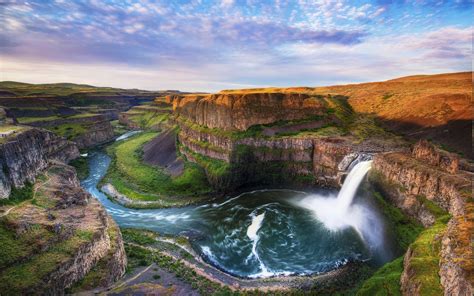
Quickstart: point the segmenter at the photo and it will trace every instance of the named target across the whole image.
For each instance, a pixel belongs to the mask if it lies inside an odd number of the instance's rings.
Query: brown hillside
[[[270,88],[239,90],[225,90],[220,93],[277,92],[300,93],[328,95],[346,95],[350,104],[356,112],[374,114],[390,129],[414,139],[424,138],[433,140],[449,149],[454,150],[472,158],[472,120],[474,120],[472,72],[463,72],[433,75],[418,75],[399,78],[382,82],[364,83],[311,88],[307,87],[277,88]]]
[[[422,75],[405,77],[383,82],[368,83],[338,86],[322,87],[314,89],[318,92],[344,95],[349,97],[349,102],[355,111],[365,113],[374,113],[383,119],[415,124],[424,127],[431,127],[443,125],[456,120],[473,120],[472,93],[472,72],[432,75]]]
[[[324,94],[341,94],[349,97],[349,102],[355,111],[362,113],[372,113],[382,120],[388,128],[414,139],[425,138],[433,140],[446,147],[462,153],[466,156],[472,158],[472,121],[474,117],[474,112],[472,100],[473,93],[472,84],[472,72],[432,75],[421,75],[405,77],[382,82],[315,88],[316,92]]]

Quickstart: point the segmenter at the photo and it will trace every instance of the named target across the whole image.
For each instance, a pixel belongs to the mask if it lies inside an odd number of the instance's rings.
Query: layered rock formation
[[[40,129],[24,127],[17,132],[2,140],[0,147],[0,155],[2,190],[2,197],[7,199],[12,187],[21,188],[27,182],[33,183],[32,191],[22,198],[26,201],[12,206],[5,206],[0,221],[0,236],[4,247],[0,252],[2,258],[0,262],[0,291],[8,291],[12,294],[31,294],[62,295],[70,287],[85,277],[93,269],[104,269],[104,272],[95,272],[94,276],[101,275],[93,282],[106,287],[123,275],[126,265],[126,258],[120,231],[115,223],[107,214],[102,205],[81,187],[74,168],[63,163],[79,156],[78,148],[74,143],[57,136],[51,132]]]
[[[465,161],[460,161],[456,155],[439,150],[426,141],[421,141],[410,151],[401,145],[371,141],[372,135],[367,136],[368,140],[358,140],[349,133],[343,136],[312,133],[295,133],[288,136],[263,133],[271,123],[278,127],[273,129],[294,131],[285,127],[298,125],[322,127],[316,121],[328,120],[328,98],[308,94],[249,92],[230,91],[212,95],[168,96],[167,101],[173,104],[174,120],[179,126],[178,140],[181,153],[189,160],[198,163],[205,168],[210,183],[220,190],[233,190],[242,186],[281,185],[286,187],[296,185],[310,185],[339,186],[346,170],[354,159],[363,153],[375,154],[371,179],[391,202],[431,230],[424,234],[432,245],[430,254],[420,254],[419,246],[410,247],[405,257],[401,286],[404,295],[415,295],[425,291],[424,283],[418,279],[420,256],[432,256],[427,260],[437,268],[439,262],[439,278],[433,282],[447,295],[472,295],[472,251],[469,247],[473,232],[472,173],[463,169],[472,167]],[[344,118],[354,118],[353,114],[338,114],[345,128],[352,128],[353,121],[344,122]],[[325,121],[332,124],[334,120]]]
[[[421,141],[413,149],[412,154],[398,153],[390,153],[380,154],[375,157],[371,177],[375,184],[381,188],[389,199],[406,213],[419,221],[426,227],[434,225],[440,214],[430,206],[430,201],[451,215],[450,219],[445,230],[441,227],[437,239],[440,246],[439,255],[439,274],[445,295],[473,295],[473,277],[472,248],[470,244],[473,239],[474,227],[474,220],[472,194],[472,172],[460,171],[458,165],[459,161],[457,156],[440,151],[425,141]],[[406,295],[416,294],[420,287],[420,283],[412,280],[414,271],[411,267],[414,261],[411,246],[405,257],[405,268],[402,277],[402,291]]]
[[[295,135],[288,136],[270,135],[266,133],[269,129],[283,131],[289,130],[293,133],[297,127],[302,129],[312,125],[317,130],[327,124],[338,124],[339,118],[332,115],[335,110],[331,108],[334,104],[329,98],[277,93],[234,93],[199,96],[181,96],[167,97],[168,102],[173,103],[174,120],[179,126],[178,138],[182,154],[190,160],[201,164],[206,170],[209,181],[220,190],[233,190],[241,186],[264,185],[306,186],[318,184],[325,186],[339,186],[349,164],[361,153],[371,153],[383,151],[387,147],[367,142],[356,142],[353,137],[306,135],[298,136],[298,129]],[[275,127],[260,125],[277,122]],[[340,165],[344,159],[347,165]],[[261,131],[255,134],[256,127]]]
[[[80,135],[72,139],[77,144],[79,149],[89,148],[109,142],[114,139],[115,135],[113,128],[109,121],[105,117],[101,117],[101,120],[93,122],[92,124],[88,125],[88,129],[86,133]]]
[[[160,101],[150,105],[136,106],[125,112],[121,112],[118,117],[120,124],[124,125],[131,129],[146,129],[159,130],[166,126],[167,122],[167,115],[171,113],[171,105]]]
[[[56,160],[66,162],[79,156],[79,152],[77,147],[74,143],[57,136],[50,131],[25,127],[20,131],[4,139],[0,146],[0,198],[8,198],[12,186],[19,188],[27,182],[33,183],[37,174],[48,166],[50,160]]]
[[[173,96],[167,96],[166,100],[173,105],[173,110],[175,114],[190,120],[195,123],[210,128],[217,128],[225,130],[238,130],[243,131],[254,125],[272,123],[281,120],[292,120],[301,119],[316,115],[322,115],[326,110],[325,106],[320,97],[311,96],[306,94],[280,93],[242,93],[238,94],[225,94]]]
[[[42,127],[54,131],[62,125],[69,125],[73,131],[74,127],[75,126],[79,127],[82,132],[71,135],[65,135],[72,141],[76,142],[79,149],[88,148],[103,144],[112,140],[115,136],[113,128],[106,115],[98,114],[96,115],[71,117],[52,120],[40,120],[28,123],[28,125],[36,127]]]
[[[55,163],[45,171],[41,181],[35,183],[35,203],[25,203],[13,209],[2,222],[2,228],[15,234],[16,240],[16,246],[20,251],[21,256],[12,256],[0,266],[0,290],[9,291],[14,294],[34,294],[63,295],[65,290],[86,276],[90,270],[100,262],[105,271],[105,276],[99,280],[101,286],[106,287],[122,276],[125,272],[126,260],[121,234],[117,226],[97,200],[93,198],[81,188],[73,168],[61,163]],[[32,246],[25,246],[23,241],[28,242],[29,238],[39,232],[42,237],[38,237],[31,241]],[[19,281],[15,278],[20,275],[25,278]]]

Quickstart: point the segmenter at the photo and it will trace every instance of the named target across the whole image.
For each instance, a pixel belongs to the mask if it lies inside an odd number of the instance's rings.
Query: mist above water
[[[367,204],[361,203],[354,204],[354,200],[358,189],[365,176],[371,168],[372,160],[367,161],[362,161],[356,164],[351,170],[345,180],[342,187],[337,196],[332,195],[324,196],[317,194],[312,194],[295,202],[296,204],[311,211],[315,219],[322,223],[326,228],[333,232],[340,231],[349,228],[353,228],[368,245],[372,249],[379,248],[383,242],[383,226],[378,216]]]
[[[192,247],[208,262],[227,273],[241,277],[258,278],[282,275],[303,275],[327,272],[343,265],[352,260],[373,262],[377,264],[393,259],[392,255],[380,256],[388,246],[383,234],[382,224],[375,211],[370,208],[363,197],[356,198],[357,188],[370,168],[370,163],[357,163],[350,172],[339,194],[335,190],[318,188],[315,194],[311,194],[289,190],[258,190],[206,204],[181,208],[136,210],[125,208],[118,204],[110,201],[97,187],[98,182],[105,174],[110,161],[108,156],[100,152],[95,152],[90,155],[90,176],[82,182],[83,186],[101,202],[121,227],[145,228],[165,234],[180,235],[190,235]]]

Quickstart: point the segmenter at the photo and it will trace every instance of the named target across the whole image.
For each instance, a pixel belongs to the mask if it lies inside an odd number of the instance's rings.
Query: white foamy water
[[[345,180],[341,189],[338,194],[337,200],[339,204],[339,208],[344,212],[347,211],[352,202],[354,198],[358,188],[363,179],[371,167],[372,161],[362,161],[355,165],[351,170]]]
[[[258,238],[259,238],[257,233],[261,226],[264,218],[265,217],[265,213],[263,213],[261,214],[253,217],[252,220],[251,224],[248,228],[247,231],[247,235],[250,239],[254,241],[254,242],[258,240]]]
[[[260,272],[256,274],[249,276],[254,278],[261,277],[270,277],[274,275],[272,272],[270,272],[262,261],[257,251],[257,245],[260,238],[258,232],[262,225],[265,215],[263,212],[262,214],[252,217],[252,221],[250,225],[247,230],[247,235],[252,241],[252,251],[250,255],[247,260],[253,255],[258,262],[259,262]]]
[[[141,132],[140,130],[135,130],[137,131],[129,131],[118,137],[117,137],[115,141],[119,141],[124,140],[132,136]]]
[[[296,202],[297,205],[312,211],[316,219],[323,223],[325,227],[331,231],[338,231],[352,227],[371,248],[377,248],[381,245],[383,228],[376,214],[367,206],[363,204],[352,204],[358,188],[360,184],[371,167],[372,161],[361,161],[352,168],[336,198],[329,196],[311,195]]]

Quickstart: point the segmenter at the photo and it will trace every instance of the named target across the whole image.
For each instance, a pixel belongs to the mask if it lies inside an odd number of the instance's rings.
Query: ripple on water
[[[173,209],[139,210],[128,209],[109,201],[96,187],[99,181],[103,177],[110,162],[109,157],[100,152],[90,154],[91,166],[91,176],[82,183],[89,192],[101,201],[120,226],[150,229],[165,234],[198,233],[191,242],[192,246],[207,261],[226,272],[243,277],[266,277],[278,275],[303,274],[312,274],[325,272],[346,264],[350,260],[365,260],[371,258],[374,251],[351,226],[333,232],[317,219],[312,211],[298,203],[309,195],[303,192],[284,190],[258,190],[242,194],[224,201],[205,205]],[[324,190],[317,198],[331,198],[336,193]],[[373,211],[367,207],[361,207],[360,214],[367,214],[364,210]],[[378,220],[370,220],[371,223]]]

